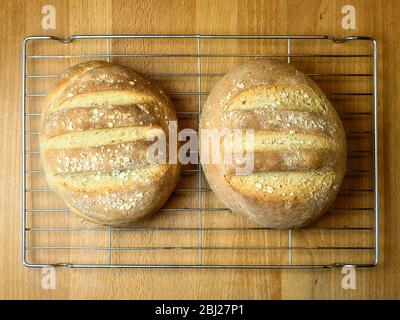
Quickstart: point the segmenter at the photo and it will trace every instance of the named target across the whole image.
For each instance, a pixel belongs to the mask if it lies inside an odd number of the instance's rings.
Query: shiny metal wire
[[[28,267],[45,267],[49,266],[79,268],[228,268],[251,269],[296,269],[341,267],[350,264],[345,261],[329,264],[293,264],[292,254],[294,250],[374,250],[375,259],[369,263],[351,264],[357,267],[372,267],[377,265],[379,260],[379,205],[378,182],[378,75],[377,41],[370,37],[353,36],[340,39],[331,36],[273,35],[198,35],[74,35],[63,39],[55,36],[28,36],[23,40],[22,51],[22,236],[22,252],[23,264]],[[202,245],[202,232],[206,230],[242,230],[261,232],[269,229],[260,227],[254,228],[206,228],[202,226],[202,215],[204,211],[213,211],[217,212],[230,211],[226,208],[204,208],[202,201],[202,194],[212,191],[203,186],[200,165],[195,169],[187,170],[183,174],[197,174],[197,183],[195,188],[177,189],[176,193],[188,192],[197,194],[197,208],[163,208],[163,212],[193,211],[198,213],[198,227],[194,228],[173,227],[169,228],[109,228],[105,227],[89,228],[31,228],[27,226],[27,214],[38,212],[68,212],[68,209],[36,208],[26,206],[26,197],[28,193],[53,192],[49,189],[27,188],[26,175],[43,174],[41,169],[26,169],[27,156],[39,155],[39,150],[32,150],[27,146],[26,137],[30,135],[37,135],[38,131],[26,131],[27,123],[34,117],[39,117],[40,113],[26,112],[26,97],[44,97],[46,93],[26,91],[26,79],[33,78],[37,79],[56,78],[57,74],[46,73],[42,74],[28,74],[26,66],[28,60],[75,58],[88,58],[109,59],[115,57],[190,57],[197,58],[197,73],[182,74],[178,73],[150,73],[146,76],[169,77],[197,77],[197,92],[169,92],[171,96],[187,95],[197,97],[197,110],[190,112],[178,112],[178,117],[195,116],[199,119],[201,114],[201,97],[209,94],[201,89],[201,77],[221,77],[223,73],[203,73],[201,59],[207,57],[251,57],[286,58],[289,64],[292,58],[300,57],[332,59],[351,57],[356,58],[371,57],[373,73],[312,73],[308,76],[324,76],[347,77],[351,81],[352,77],[373,77],[373,90],[369,92],[333,92],[327,97],[338,96],[371,96],[373,100],[373,112],[341,112],[340,117],[365,116],[373,116],[373,131],[357,132],[349,132],[347,136],[365,136],[370,138],[373,143],[373,150],[356,150],[349,153],[349,157],[357,157],[364,154],[370,154],[373,158],[374,170],[349,170],[346,175],[373,174],[374,182],[373,188],[361,189],[342,189],[341,193],[371,192],[374,198],[374,206],[363,208],[356,207],[348,209],[334,207],[331,211],[367,211],[374,215],[374,226],[366,228],[350,227],[322,228],[315,227],[316,230],[362,230],[374,233],[374,246],[331,247],[317,246],[292,246],[292,233],[288,230],[288,247],[208,247]],[[186,231],[190,230],[199,232],[198,246],[113,247],[111,240],[112,231],[129,231],[146,230],[151,232]],[[283,265],[208,265],[203,263],[202,258],[203,250],[250,250],[288,250],[288,263]],[[194,39],[197,43],[197,52],[190,54],[161,54],[135,53],[117,54],[110,52],[110,40],[127,39],[180,39],[182,38]],[[112,252],[118,250],[198,250],[198,263],[191,265],[145,265],[132,263],[124,264],[116,264],[112,262]],[[220,42],[229,39],[279,40],[287,42],[287,53],[281,55],[271,54],[206,54],[202,52],[202,39],[215,39]],[[34,233],[50,231],[104,231],[109,231],[109,241],[107,246],[40,246],[27,243],[27,232]],[[57,41],[67,45],[81,39],[105,39],[107,46],[107,52],[103,54],[55,55],[27,55],[27,43],[38,41]],[[29,262],[27,258],[27,251],[42,250],[59,250],[57,249],[76,250],[109,251],[108,263],[100,264],[86,264],[70,262],[61,262],[41,264]],[[351,41],[366,41],[372,44],[371,54],[292,54],[292,40],[324,40],[339,44]]]

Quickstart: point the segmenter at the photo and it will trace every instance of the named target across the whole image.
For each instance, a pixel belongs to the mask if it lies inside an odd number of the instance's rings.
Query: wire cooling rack
[[[378,217],[377,62],[377,42],[371,37],[348,37],[340,40],[331,36],[205,35],[76,35],[63,39],[51,36],[29,36],[23,40],[22,73],[22,143],[23,147],[22,170],[22,214],[23,218],[22,251],[24,265],[30,267],[60,266],[94,268],[150,268],[323,268],[350,265],[358,267],[372,267],[378,263]],[[342,188],[334,205],[320,221],[306,229],[282,231],[263,228],[230,211],[221,204],[209,188],[198,164],[185,166],[181,184],[161,211],[152,218],[129,228],[104,227],[84,222],[70,213],[61,199],[48,188],[39,159],[38,133],[41,104],[49,89],[60,73],[71,65],[88,60],[105,60],[129,66],[152,78],[166,88],[176,107],[181,128],[190,127],[197,129],[202,107],[209,91],[219,78],[234,66],[256,58],[273,58],[295,64],[319,84],[338,112],[344,125],[348,142],[348,167]]]

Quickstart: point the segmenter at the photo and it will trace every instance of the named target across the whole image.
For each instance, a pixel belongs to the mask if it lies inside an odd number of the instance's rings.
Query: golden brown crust
[[[146,150],[153,143],[150,141],[139,140],[126,143],[111,145],[107,145],[82,149],[72,149],[56,150],[48,149],[44,150],[44,156],[52,173],[57,174],[73,173],[93,171],[96,172],[100,171],[105,172],[116,171],[141,167],[148,165],[146,154]]]
[[[254,153],[254,167],[253,172],[274,171],[293,171],[316,170],[323,168],[334,168],[336,165],[336,156],[333,151],[316,149],[316,150],[275,151],[266,151],[262,152],[256,151]],[[232,173],[240,165],[232,163],[226,165],[226,171]],[[239,158],[235,156],[234,158]]]
[[[233,211],[245,214],[258,223],[271,228],[287,228],[300,227],[310,223],[319,217],[332,205],[344,176],[346,163],[346,141],[343,127],[337,113],[317,85],[308,77],[291,65],[270,60],[257,60],[238,67],[228,73],[214,86],[203,108],[200,131],[207,129],[255,129],[254,173],[243,176],[238,175],[235,170],[239,165],[203,163],[203,169],[210,186],[224,204]],[[264,137],[272,136],[272,139],[260,139],[260,134]],[[225,150],[221,144],[221,153]]]
[[[280,110],[276,110],[273,115],[269,110],[263,109],[254,109],[252,110],[238,110],[226,111],[222,113],[223,126],[230,129],[244,129],[251,128],[255,130],[280,131],[293,131],[301,133],[327,134],[331,136],[327,124],[328,122],[322,114],[322,116],[314,112]],[[285,125],[281,126],[283,122]]]
[[[91,61],[74,66],[62,74],[59,81],[47,98],[46,104],[42,108],[40,135],[41,158],[49,186],[63,197],[71,211],[86,219],[97,223],[115,226],[126,225],[152,214],[161,208],[167,200],[179,181],[180,169],[179,164],[152,165],[148,163],[146,156],[147,149],[152,142],[144,139],[149,129],[158,128],[165,132],[168,140],[169,121],[177,121],[173,106],[163,91],[138,73],[128,68],[102,61]],[[68,142],[75,137],[79,137],[80,141],[75,148]]]
[[[71,211],[88,220],[99,224],[119,227],[128,225],[132,223],[148,216],[156,212],[164,205],[165,201],[173,191],[178,183],[176,167],[171,166],[156,182],[146,182],[144,181],[138,185],[132,186],[123,185],[119,190],[103,188],[99,191],[72,190],[61,187],[57,184],[53,184],[50,177],[49,184],[52,184],[55,191],[62,196]]]
[[[108,63],[104,61],[91,61],[74,66],[62,74],[59,81],[47,98],[48,102],[41,111],[46,114],[62,107],[64,102],[71,100],[78,96],[93,93],[109,92],[111,91],[136,93],[140,95],[144,101],[156,100],[159,104],[171,105],[169,99],[164,92],[139,73],[131,69],[118,65]],[[165,110],[168,114],[172,114],[169,110]]]
[[[140,105],[126,105],[118,106],[114,105],[95,107],[90,107],[67,109],[60,110],[47,115],[44,121],[44,125],[43,132],[48,138],[75,130],[83,130],[116,127],[138,126],[143,125],[148,126],[155,125],[159,126],[160,122],[157,116],[153,114],[154,105],[150,104],[144,104]]]

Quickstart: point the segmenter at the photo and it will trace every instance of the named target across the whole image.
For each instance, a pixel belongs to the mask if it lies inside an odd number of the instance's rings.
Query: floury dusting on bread
[[[146,217],[158,211],[168,199],[178,182],[180,174],[180,164],[149,164],[146,159],[146,152],[150,144],[146,139],[147,132],[156,128],[168,133],[168,123],[177,120],[173,105],[163,90],[151,83],[145,77],[129,68],[101,61],[91,61],[74,66],[62,74],[59,81],[48,96],[46,104],[42,108],[40,136],[41,158],[48,183],[65,201],[71,211],[86,219],[97,223],[116,226],[125,225]]]
[[[203,108],[200,132],[209,129],[234,129],[254,131],[254,140],[252,145],[242,142],[245,151],[252,150],[254,154],[254,171],[246,175],[238,175],[235,170],[235,166],[223,164],[203,164],[203,169],[209,185],[223,203],[233,211],[245,214],[258,223],[271,228],[291,228],[304,226],[316,220],[332,205],[344,176],[346,163],[346,141],[343,127],[337,113],[317,85],[308,77],[291,65],[271,60],[257,60],[237,67],[225,75],[213,88]],[[204,147],[201,140],[200,147]]]
[[[149,216],[159,210],[167,200],[178,183],[181,165],[201,163],[209,185],[223,203],[235,212],[242,213],[264,226],[272,228],[286,228],[301,227],[314,221],[324,213],[333,203],[344,176],[346,161],[346,142],[343,127],[335,110],[316,84],[293,66],[270,60],[257,60],[237,67],[224,76],[213,88],[203,109],[199,132],[189,128],[179,129],[174,107],[165,92],[137,72],[125,67],[101,61],[88,62],[74,66],[61,75],[60,81],[49,95],[41,116],[40,143],[41,156],[48,183],[66,202],[71,211],[88,220],[105,225],[122,226]]]

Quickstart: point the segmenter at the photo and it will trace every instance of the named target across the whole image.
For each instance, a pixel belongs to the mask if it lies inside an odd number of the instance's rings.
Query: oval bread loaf
[[[178,182],[180,169],[179,164],[149,164],[146,155],[148,146],[154,142],[145,140],[150,129],[162,129],[168,138],[168,121],[176,121],[176,115],[169,99],[161,89],[152,84],[140,74],[126,67],[101,61],[92,61],[73,66],[62,74],[58,83],[48,96],[41,115],[40,142],[41,157],[48,184],[63,198],[71,211],[92,222],[114,226],[125,225],[149,215],[160,209],[169,197]]]
[[[242,175],[235,169],[242,164],[229,164],[219,163],[203,163],[204,172],[210,186],[222,202],[233,211],[245,214],[261,225],[272,228],[291,228],[300,227],[312,222],[323,214],[333,203],[345,173],[346,159],[346,141],[343,127],[335,110],[317,85],[308,77],[291,65],[269,60],[257,60],[238,67],[226,74],[213,88],[204,106],[201,122],[201,133],[206,129],[254,129],[254,145],[243,142],[244,149],[248,152],[254,148],[254,168],[251,174]],[[221,142],[220,149],[223,157],[225,150]],[[201,147],[205,143],[201,139]]]

